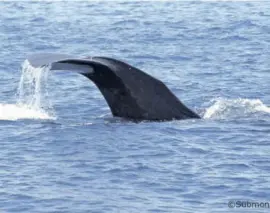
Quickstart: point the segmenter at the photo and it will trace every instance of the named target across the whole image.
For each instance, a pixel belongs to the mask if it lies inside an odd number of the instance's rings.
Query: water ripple
[[[269,126],[270,122],[269,105],[270,101],[269,90],[269,5],[261,2],[175,2],[171,1],[159,2],[82,2],[70,1],[68,2],[1,2],[0,46],[2,51],[0,61],[1,78],[0,115],[0,140],[1,144],[0,159],[0,211],[7,212],[145,212],[229,212],[227,204],[229,200],[248,200],[265,201],[269,194]],[[28,108],[18,105],[16,91],[20,77],[19,67],[27,55],[35,52],[56,52],[92,56],[101,55],[118,58],[137,66],[148,73],[162,80],[182,101],[201,115],[204,119],[163,122],[144,122],[136,123],[112,117],[106,102],[96,87],[85,78],[73,74],[57,73],[48,75],[45,93],[37,92],[36,81],[32,81],[32,94],[47,94],[42,101],[27,99]],[[262,212],[266,209],[251,209],[255,212]],[[245,212],[249,209],[236,209],[240,212]]]

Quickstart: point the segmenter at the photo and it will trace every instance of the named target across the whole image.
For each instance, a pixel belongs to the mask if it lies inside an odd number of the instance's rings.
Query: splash
[[[221,119],[231,117],[236,117],[251,116],[258,112],[265,113],[270,113],[270,107],[266,106],[261,100],[257,99],[241,99],[243,98],[233,99],[219,98],[212,101],[214,103],[209,107],[207,108],[203,117],[203,118],[207,119],[216,118]]]
[[[27,59],[22,65],[22,72],[21,77],[18,88],[17,95],[17,104],[0,104],[0,120],[7,120],[30,119],[54,119],[52,113],[47,112],[52,109],[49,103],[46,99],[48,95],[47,90],[47,84],[48,72],[51,67],[34,68],[30,65]]]
[[[28,119],[52,119],[54,118],[44,111],[40,111],[35,109],[30,108],[26,106],[21,106],[14,104],[0,104],[0,120],[9,120]]]
[[[47,84],[48,72],[50,69],[50,67],[46,66],[38,68],[34,68],[30,65],[28,61],[27,60],[23,63],[22,68],[22,73],[18,89],[18,97],[17,104],[20,105],[28,106],[29,108],[38,110],[42,109],[43,105],[42,104],[44,101],[45,96],[43,96],[47,94],[47,88],[46,90]]]

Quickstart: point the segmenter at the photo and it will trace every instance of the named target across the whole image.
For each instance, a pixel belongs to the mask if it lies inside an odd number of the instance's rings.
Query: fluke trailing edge
[[[35,54],[28,57],[29,63],[34,67],[41,67],[46,65],[50,65],[52,70],[65,70],[78,72],[94,82],[101,92],[106,100],[110,108],[113,115],[115,116],[138,120],[154,120],[159,121],[177,119],[200,118],[196,113],[186,107],[161,81],[130,65],[121,61],[112,58],[102,57],[97,57],[81,58],[68,55],[47,53],[45,54]]]

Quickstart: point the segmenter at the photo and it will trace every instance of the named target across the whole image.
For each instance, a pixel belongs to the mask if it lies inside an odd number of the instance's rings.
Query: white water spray
[[[261,100],[257,99],[244,99],[240,98],[236,99],[219,98],[212,100],[213,104],[209,107],[207,108],[203,117],[203,118],[208,119],[222,119],[230,117],[239,117],[256,115],[258,113],[270,113],[270,107],[266,106]]]
[[[47,84],[48,72],[51,67],[34,68],[30,65],[27,59],[22,65],[22,72],[17,94],[17,104],[0,104],[0,120],[7,120],[30,119],[53,119],[55,118],[47,111],[51,108],[49,103],[46,99],[48,95],[47,90]]]
[[[46,97],[45,96],[47,93],[47,84],[48,72],[50,69],[50,67],[33,68],[29,63],[27,60],[23,63],[22,68],[22,73],[18,89],[18,97],[17,104],[19,105],[23,105],[33,109],[39,110],[43,107],[42,103]]]

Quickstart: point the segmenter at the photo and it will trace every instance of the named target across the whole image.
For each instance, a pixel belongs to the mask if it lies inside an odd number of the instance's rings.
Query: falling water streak
[[[17,104],[12,104],[0,103],[0,120],[7,120],[30,119],[55,119],[53,111],[48,98],[47,85],[48,72],[51,68],[49,66],[36,69],[31,66],[27,60],[22,65],[22,73],[17,92]]]
[[[29,62],[26,59],[22,65],[22,72],[17,93],[17,106],[18,106],[34,110],[41,112],[46,112],[47,110],[51,111],[50,114],[53,114],[51,105],[48,99],[47,85],[48,73],[50,69],[50,66],[44,66],[39,68],[35,68],[31,66]]]

